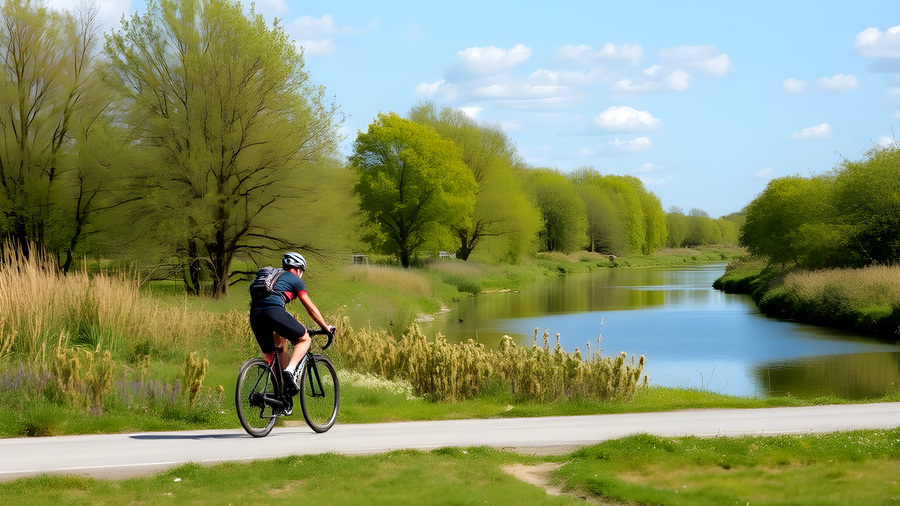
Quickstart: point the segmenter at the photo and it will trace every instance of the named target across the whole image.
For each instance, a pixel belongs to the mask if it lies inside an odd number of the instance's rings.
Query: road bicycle
[[[235,397],[237,413],[245,432],[255,437],[264,437],[270,433],[279,417],[292,415],[293,411],[293,392],[286,392],[279,355],[276,351],[271,363],[260,357],[252,358],[243,363],[238,374]],[[295,380],[300,389],[299,396],[302,413],[308,425],[317,433],[327,432],[335,423],[339,404],[339,385],[336,370],[326,355],[312,353],[311,348],[296,369]],[[322,350],[327,349],[333,342],[334,334],[324,330],[309,330],[310,336],[327,335],[328,339]]]

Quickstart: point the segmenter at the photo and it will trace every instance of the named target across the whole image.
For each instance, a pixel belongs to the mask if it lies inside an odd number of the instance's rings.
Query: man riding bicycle
[[[284,272],[276,280],[271,294],[264,298],[252,302],[250,308],[250,325],[267,362],[271,363],[277,350],[281,364],[287,363],[283,373],[286,388],[293,394],[298,392],[299,388],[294,379],[294,372],[311,346],[311,339],[306,327],[285,310],[285,305],[298,298],[314,322],[333,335],[336,327],[327,324],[318,308],[311,300],[306,290],[306,285],[301,279],[306,267],[306,261],[300,253],[290,252],[284,254],[282,261]],[[288,362],[285,347],[285,339],[292,343],[293,349]]]

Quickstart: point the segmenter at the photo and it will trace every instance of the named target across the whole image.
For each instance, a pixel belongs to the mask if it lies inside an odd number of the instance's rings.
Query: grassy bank
[[[779,268],[766,265],[763,261],[744,260],[734,262],[729,265],[724,276],[715,282],[714,287],[733,293],[746,293],[751,295],[762,312],[768,316],[791,319],[801,322],[834,327],[891,340],[900,340],[900,266],[874,266],[858,269],[836,269],[813,271]]]
[[[446,448],[427,452],[398,451],[372,456],[308,455],[245,463],[234,462],[205,467],[195,464],[184,465],[149,477],[115,481],[72,476],[44,476],[0,483],[0,495],[15,504],[78,503],[88,500],[93,504],[155,503],[176,501],[200,504],[245,504],[258,502],[260,497],[342,504],[583,504],[587,500],[613,503],[675,505],[768,504],[827,505],[892,504],[900,499],[897,475],[900,470],[900,429],[830,434],[727,438],[671,438],[637,435],[589,446],[567,455],[551,457],[528,456],[487,448]],[[506,470],[516,467],[541,465],[546,483],[563,493],[552,496],[540,487],[519,480]]]

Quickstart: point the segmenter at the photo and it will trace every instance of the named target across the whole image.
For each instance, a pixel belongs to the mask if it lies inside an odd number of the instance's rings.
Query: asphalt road
[[[880,429],[900,427],[900,403],[735,410],[696,410],[655,413],[529,418],[361,424],[337,424],[328,433],[316,434],[304,425],[276,428],[267,438],[252,438],[241,430],[218,430],[0,439],[0,481],[44,473],[60,473],[116,478],[142,475],[189,462],[208,464],[227,461],[245,461],[299,454],[339,453],[344,454],[368,454],[401,449],[430,449],[449,446],[488,446],[535,454],[562,453],[578,447],[637,433],[648,433],[663,436],[722,436],[818,433],[862,429]],[[292,418],[302,420],[298,412]]]

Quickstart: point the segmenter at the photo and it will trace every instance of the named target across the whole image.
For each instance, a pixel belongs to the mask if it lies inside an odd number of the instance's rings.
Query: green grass
[[[725,438],[666,438],[648,435],[637,435],[588,447],[574,453],[556,475],[565,478],[565,485],[597,495],[640,503],[664,505],[783,504],[836,505],[886,504],[900,502],[900,489],[897,478],[900,471],[900,429],[813,435]]]
[[[331,454],[297,456],[252,462],[230,462],[207,467],[189,463],[148,477],[119,480],[106,480],[72,476],[41,476],[0,483],[0,492],[6,502],[24,505],[53,503],[76,504],[170,503],[215,504],[250,504],[268,500],[339,504],[531,504],[542,505],[583,504],[582,497],[619,503],[670,505],[777,504],[822,505],[891,504],[900,501],[900,429],[814,435],[725,438],[667,438],[639,434],[586,447],[566,455],[534,457],[484,447],[464,448],[449,447],[427,452],[405,450],[369,456],[353,457]],[[512,464],[534,465],[547,461],[561,466],[548,480],[562,486],[565,495],[550,496],[541,488],[518,480],[503,469]]]

